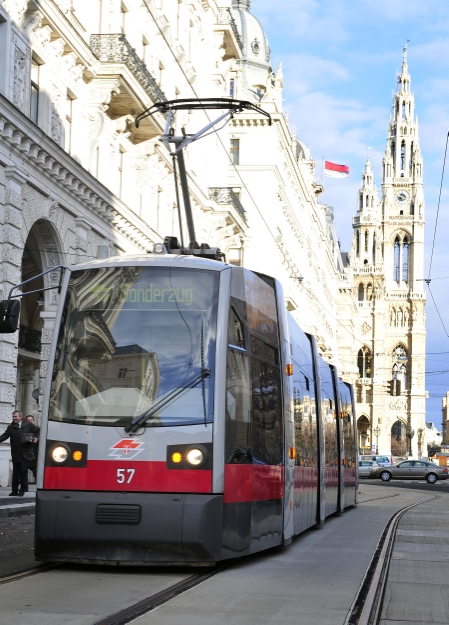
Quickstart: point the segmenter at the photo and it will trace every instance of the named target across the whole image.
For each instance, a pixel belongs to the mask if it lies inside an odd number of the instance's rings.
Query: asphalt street
[[[416,490],[421,490],[438,494],[449,493],[449,480],[438,481],[434,484],[429,484],[423,480],[392,480],[389,482],[383,482],[379,479],[373,479],[365,478],[360,480],[359,485],[359,490],[366,486],[368,487],[373,486],[383,486],[396,489],[398,488]]]

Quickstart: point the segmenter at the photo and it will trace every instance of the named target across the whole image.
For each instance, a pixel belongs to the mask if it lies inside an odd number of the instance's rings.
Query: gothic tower
[[[378,452],[401,456],[410,455],[418,457],[427,455],[425,436],[425,299],[423,275],[424,251],[424,200],[422,184],[422,162],[418,134],[418,120],[414,110],[414,97],[410,89],[406,52],[404,47],[402,70],[398,77],[398,87],[394,96],[382,173],[382,199],[379,203],[370,163],[367,159],[358,200],[358,211],[353,223],[354,232],[351,261],[360,316],[358,341],[356,354],[359,377],[356,387],[359,445],[367,450],[376,444]]]

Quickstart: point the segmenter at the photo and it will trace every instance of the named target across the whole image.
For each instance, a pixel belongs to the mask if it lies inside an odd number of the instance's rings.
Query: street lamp
[[[409,439],[409,457],[413,456],[412,455],[412,447],[411,443],[412,439],[413,438],[415,433],[413,428],[410,426],[408,426],[406,430],[406,435]]]
[[[373,433],[376,437],[376,451],[377,455],[379,453],[378,444],[378,438],[381,432],[381,430],[379,426],[378,425],[373,429]]]

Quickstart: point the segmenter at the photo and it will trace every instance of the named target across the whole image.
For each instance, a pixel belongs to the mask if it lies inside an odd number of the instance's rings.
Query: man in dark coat
[[[13,465],[12,490],[9,496],[24,496],[28,486],[28,470],[30,461],[34,459],[33,446],[33,442],[37,442],[38,439],[32,434],[37,434],[40,430],[32,423],[23,421],[23,414],[19,411],[13,411],[13,423],[8,426],[4,433],[0,437],[0,442],[10,439],[12,461]]]

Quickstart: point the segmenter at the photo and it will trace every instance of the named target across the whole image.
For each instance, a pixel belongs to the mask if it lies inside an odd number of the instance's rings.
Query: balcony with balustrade
[[[90,46],[95,56],[100,62],[94,80],[99,81],[98,88],[108,90],[113,94],[106,113],[113,119],[131,117],[148,108],[156,102],[168,100],[146,65],[140,58],[124,34],[93,34],[90,38]],[[165,120],[159,113],[142,121],[138,129],[129,123],[130,140],[135,144],[161,134]]]

